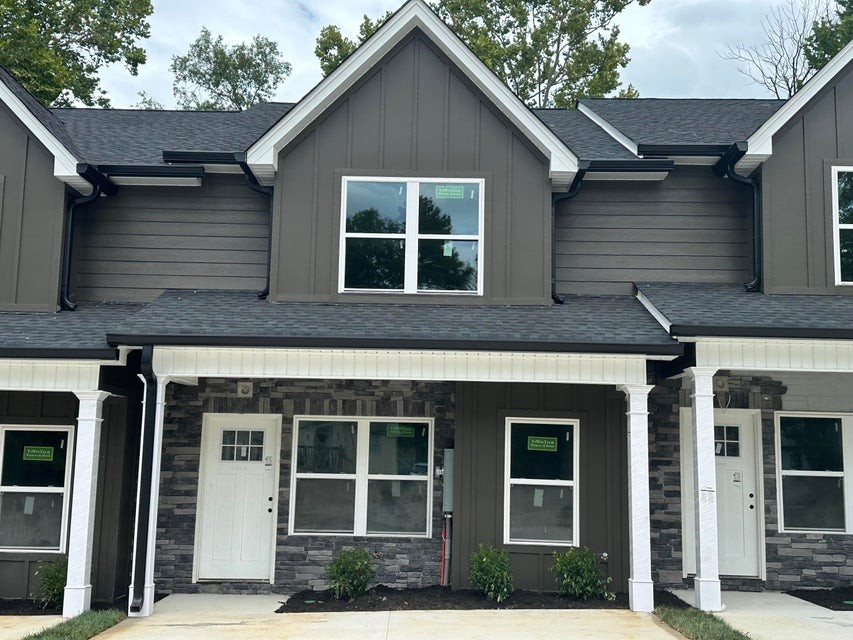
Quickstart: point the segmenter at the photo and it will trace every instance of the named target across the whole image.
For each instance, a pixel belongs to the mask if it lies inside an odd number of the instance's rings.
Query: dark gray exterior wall
[[[65,198],[65,186],[53,176],[53,157],[5,105],[0,105],[0,223],[0,311],[53,311],[57,308]]]
[[[763,202],[764,292],[771,293],[853,294],[853,287],[835,286],[831,185],[831,165],[853,165],[853,64],[850,64],[773,138],[773,155],[765,162],[761,171]]]
[[[76,223],[74,279],[77,299],[83,301],[151,301],[165,289],[222,289],[261,290],[265,287],[269,237],[269,198],[248,189],[242,175],[208,174],[200,187],[165,187],[121,186],[116,195],[79,209]]]
[[[725,283],[744,282],[750,280],[751,258],[752,195],[749,187],[714,176],[710,167],[686,167],[678,166],[663,182],[645,182],[585,181],[576,198],[558,203],[556,227],[557,288],[560,293],[593,294],[632,294],[634,282],[648,281]]]
[[[158,523],[155,579],[158,591],[173,592],[255,593],[274,592],[291,593],[308,588],[325,588],[324,571],[333,554],[346,547],[366,546],[377,559],[377,582],[397,587],[418,587],[438,584],[442,525],[442,481],[433,477],[432,537],[428,539],[337,536],[287,536],[288,525],[293,415],[434,417],[434,466],[443,467],[443,450],[453,446],[455,415],[455,384],[449,383],[370,381],[281,380],[254,380],[253,398],[237,398],[235,380],[202,379],[198,387],[169,385],[165,420]],[[283,416],[276,551],[275,584],[249,583],[191,583],[192,576],[202,418],[205,412],[279,414]]]
[[[457,394],[457,424],[455,453],[454,520],[452,580],[454,586],[468,586],[467,569],[468,558],[481,542],[503,547],[503,510],[505,417],[538,417],[580,418],[580,544],[598,553],[608,552],[609,562],[600,566],[613,580],[612,587],[621,592],[626,590],[628,577],[627,444],[624,395],[612,387],[569,385],[459,383]],[[549,570],[556,547],[511,545],[509,549],[515,587],[520,589],[555,590],[553,574]]]
[[[549,299],[550,257],[550,188],[546,161],[430,44],[423,35],[417,35],[396,49],[302,136],[280,153],[276,189],[271,286],[271,300],[364,301],[372,300],[445,301],[462,304],[509,303],[546,303]],[[439,177],[446,176],[485,178],[485,226],[480,268],[484,270],[484,296],[441,296],[338,294],[338,270],[341,199],[341,175],[345,174]]]

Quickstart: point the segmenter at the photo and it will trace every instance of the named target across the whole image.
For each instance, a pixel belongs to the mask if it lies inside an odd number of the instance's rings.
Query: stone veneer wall
[[[716,407],[721,399],[728,408],[761,409],[765,526],[766,580],[722,577],[723,589],[745,590],[848,586],[853,578],[853,535],[779,532],[777,495],[774,416],[776,411],[783,410],[787,388],[782,382],[769,376],[731,375],[721,371],[719,376],[729,379],[729,394],[718,394]],[[664,587],[692,586],[692,579],[682,578],[681,505],[680,477],[679,406],[691,407],[690,391],[681,387],[681,381],[661,381],[650,395],[651,542],[653,579],[657,585]]]
[[[326,588],[323,577],[325,565],[335,552],[345,547],[365,546],[374,554],[378,567],[377,582],[399,587],[438,585],[442,524],[442,482],[433,478],[432,538],[427,539],[327,536],[287,536],[288,525],[293,415],[420,417],[435,418],[434,467],[443,467],[443,450],[454,446],[455,384],[411,381],[287,380],[255,380],[252,398],[237,398],[237,380],[200,379],[198,387],[169,384],[164,431],[155,571],[155,583],[159,592],[263,593],[268,592],[292,593],[307,588]],[[202,417],[206,413],[255,413],[282,414],[283,420],[276,553],[275,584],[251,583],[191,583],[193,555]]]

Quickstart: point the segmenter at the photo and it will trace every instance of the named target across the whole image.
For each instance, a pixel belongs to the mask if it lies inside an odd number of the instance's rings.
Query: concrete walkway
[[[780,592],[745,592],[723,591],[724,610],[716,614],[734,628],[749,635],[753,640],[839,640],[843,638],[853,638],[853,611],[833,611]],[[674,593],[692,606],[694,600],[693,591],[675,591]]]
[[[5,616],[0,616],[0,640],[18,640],[30,634],[35,633],[44,629],[56,625],[64,620],[61,616],[42,615],[38,616],[33,615],[29,616]]]
[[[650,615],[614,610],[513,610],[378,612],[275,614],[280,597],[274,596],[172,595],[156,604],[154,616],[129,619],[98,636],[97,640],[147,640],[151,638],[167,638],[171,640],[222,640],[258,638],[284,640],[328,640],[334,638],[353,640],[445,640],[449,638],[465,638],[469,640],[518,640],[526,638],[541,640],[601,640],[669,640],[683,638]]]

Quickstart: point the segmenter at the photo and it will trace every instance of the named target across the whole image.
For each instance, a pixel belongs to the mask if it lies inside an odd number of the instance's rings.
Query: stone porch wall
[[[727,372],[719,373],[729,381],[729,393],[718,395],[715,406],[722,400],[724,406],[735,409],[761,409],[766,561],[767,580],[723,577],[723,589],[748,590],[848,586],[853,578],[853,535],[779,532],[776,472],[774,412],[781,410],[821,410],[817,406],[799,407],[799,384],[786,386],[787,381],[763,375],[732,375]],[[661,587],[692,587],[692,578],[682,578],[682,561],[679,420],[679,406],[691,407],[690,391],[682,388],[681,381],[666,380],[658,383],[650,396],[650,464],[651,540],[653,581]],[[836,404],[826,403],[826,411],[840,410]]]
[[[454,446],[455,384],[412,381],[253,380],[252,398],[237,398],[237,380],[201,379],[197,387],[170,384],[168,388],[164,432],[155,571],[155,584],[160,592],[266,593],[290,593],[308,588],[325,589],[324,572],[326,563],[340,548],[366,546],[378,561],[377,582],[399,587],[438,585],[442,524],[442,482],[433,478],[432,538],[428,539],[330,536],[287,536],[288,525],[293,415],[417,417],[435,418],[434,467],[443,467],[443,450]],[[279,414],[283,416],[282,445],[280,458],[279,501],[276,547],[275,584],[249,583],[192,583],[193,556],[202,419],[203,413],[256,413]]]

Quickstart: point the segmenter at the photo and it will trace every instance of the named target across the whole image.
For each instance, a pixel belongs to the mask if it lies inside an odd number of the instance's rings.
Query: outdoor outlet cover
[[[253,384],[250,382],[237,382],[237,396],[243,398],[251,398],[253,394]]]

